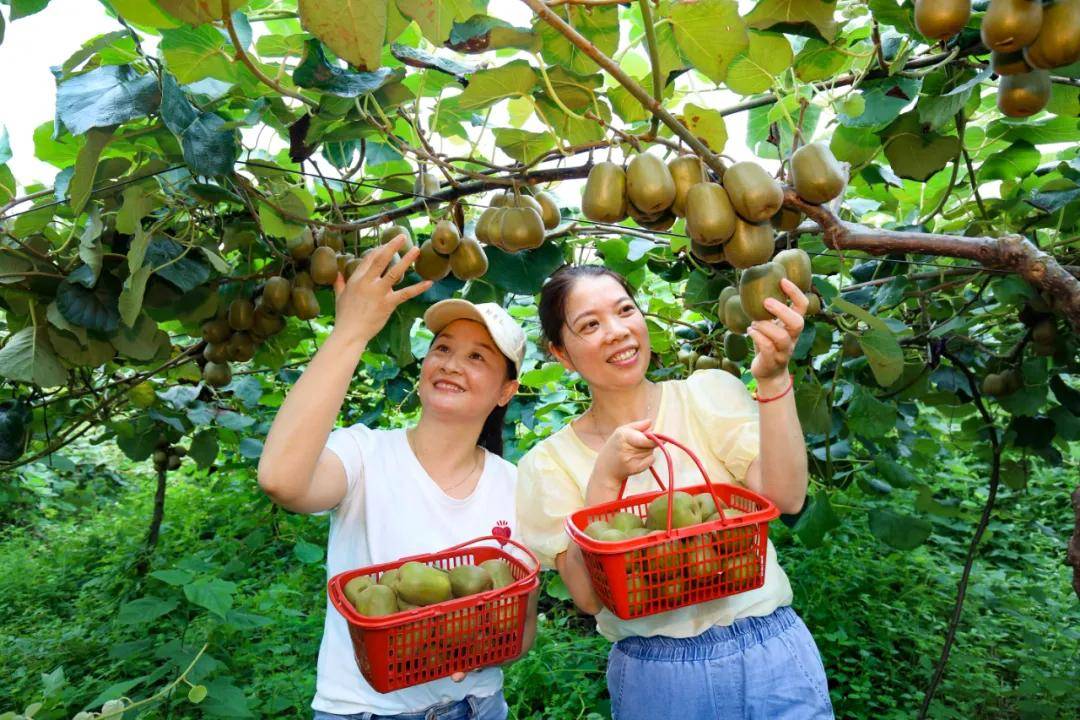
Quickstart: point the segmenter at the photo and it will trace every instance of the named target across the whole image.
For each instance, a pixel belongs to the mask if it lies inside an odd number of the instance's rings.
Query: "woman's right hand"
[[[599,478],[607,484],[614,484],[619,487],[626,478],[644,471],[653,464],[656,443],[644,434],[651,426],[651,419],[645,419],[617,427],[599,452],[596,464]]]
[[[431,287],[433,282],[426,280],[395,291],[394,286],[401,281],[409,267],[419,257],[419,250],[414,247],[407,252],[402,259],[390,265],[396,253],[405,243],[404,235],[399,235],[387,243],[368,252],[347,282],[340,272],[334,284],[336,300],[336,316],[333,334],[352,342],[367,343],[383,328],[396,308],[403,303],[419,295]]]

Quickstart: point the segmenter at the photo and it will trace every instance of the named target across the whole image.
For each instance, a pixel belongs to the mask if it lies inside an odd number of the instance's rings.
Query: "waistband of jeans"
[[[798,616],[790,606],[781,606],[769,615],[741,618],[726,626],[714,626],[697,636],[685,638],[674,638],[665,636],[629,637],[618,641],[614,648],[635,659],[663,661],[696,661],[714,659],[741,652],[747,648],[760,644],[784,631],[796,623]]]

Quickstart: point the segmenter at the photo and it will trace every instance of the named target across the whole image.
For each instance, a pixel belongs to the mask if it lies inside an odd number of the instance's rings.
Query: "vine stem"
[[[655,28],[650,5],[650,0],[639,0],[639,4],[645,33],[646,44],[650,60],[652,75],[653,96],[658,104],[662,101],[663,85],[663,80],[660,76],[660,63]],[[650,122],[650,133],[654,135],[659,131],[659,118],[655,113]]]
[[[222,18],[232,44],[235,50],[235,59],[241,61],[257,78],[261,82],[282,95],[298,100],[312,108],[318,108],[318,103],[298,93],[289,90],[273,79],[267,76],[254,62],[244,49],[236,30],[231,15],[231,0],[222,0]]]
[[[983,402],[977,381],[970,369],[958,358],[946,348],[941,353],[963,373],[969,382],[972,394],[972,400],[988,428],[992,451],[989,490],[987,500],[983,508],[979,523],[969,545],[967,555],[957,590],[957,595],[952,616],[949,623],[941,654],[928,687],[918,715],[919,720],[924,720],[944,674],[945,670],[960,621],[971,572],[978,546],[988,525],[994,506],[1000,482],[1000,463],[1002,450],[997,428],[992,417]]]
[[[153,695],[142,700],[126,705],[121,709],[97,716],[100,720],[104,720],[107,718],[120,717],[125,713],[129,712],[135,708],[152,703],[166,696],[170,693],[183,682],[187,682],[187,676],[189,675],[208,648],[209,643],[205,643],[192,660],[184,671],[173,681]]]
[[[623,71],[616,63],[553,11],[541,0],[521,0],[543,20],[564,36],[575,46],[605,70],[647,109],[685,142],[722,179],[726,167],[720,158],[683,124],[669,112],[637,82]]]

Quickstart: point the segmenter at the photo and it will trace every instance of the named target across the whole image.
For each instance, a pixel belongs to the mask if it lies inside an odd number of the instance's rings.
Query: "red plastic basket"
[[[729,484],[713,484],[698,457],[690,450],[670,437],[658,434],[645,433],[656,443],[666,459],[669,482],[665,485],[654,468],[649,467],[661,490],[624,498],[625,479],[618,500],[577,511],[567,519],[567,532],[581,550],[594,589],[605,606],[619,618],[630,619],[651,615],[736,594],[761,587],[764,581],[768,523],[780,515],[776,506],[766,498],[747,489]],[[673,460],[664,444],[671,444],[685,451],[694,462],[705,480],[704,485],[678,488],[691,495],[711,493],[717,508],[732,508],[748,513],[736,518],[726,518],[678,529],[671,528],[672,495],[675,491]],[[593,521],[608,520],[619,512],[630,512],[644,519],[650,502],[665,493],[669,495],[666,531],[617,542],[600,542],[586,535],[584,529]]]
[[[526,547],[508,538],[487,536],[468,541],[439,552],[403,558],[396,561],[340,573],[329,580],[328,591],[331,602],[347,621],[357,663],[362,674],[374,689],[383,693],[431,681],[451,674],[503,662],[521,653],[529,593],[538,586],[539,562]],[[502,588],[380,617],[361,616],[344,596],[344,586],[354,578],[367,575],[376,580],[384,573],[411,561],[421,562],[443,570],[466,564],[477,564],[492,559],[503,559],[509,564],[515,582]],[[520,559],[498,547],[480,544],[491,540],[512,544],[529,558],[533,567],[529,568]]]

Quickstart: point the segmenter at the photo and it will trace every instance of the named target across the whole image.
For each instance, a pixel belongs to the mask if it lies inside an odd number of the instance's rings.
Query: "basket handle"
[[[665,487],[652,465],[649,469],[662,489],[666,490],[668,495],[667,514],[667,532],[670,533],[672,528],[672,516],[674,486],[674,473],[673,460],[665,445],[670,444],[684,451],[695,464],[704,479],[717,508],[730,505],[719,497],[708,473],[697,455],[690,449],[670,436],[645,430],[644,435],[656,444],[665,458],[668,474],[668,482]],[[630,478],[626,478],[620,488],[619,499],[623,499],[627,483]],[[722,526],[728,524],[728,520],[723,512],[719,513]]]

